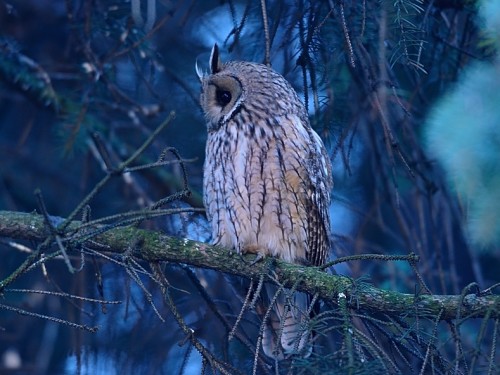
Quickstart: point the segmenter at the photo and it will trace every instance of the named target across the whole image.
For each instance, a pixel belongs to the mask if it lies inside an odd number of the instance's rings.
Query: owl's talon
[[[265,258],[265,257],[262,253],[258,252],[260,253],[257,253],[255,259],[249,264],[253,266],[254,265]]]
[[[250,263],[248,264],[253,265],[265,258],[265,253],[263,249],[260,246],[256,245],[245,245],[240,248],[238,252],[241,255],[252,254],[256,254],[256,255],[255,259],[250,262],[248,262],[242,255],[242,259],[243,259],[245,263]]]
[[[244,254],[243,254],[240,252],[237,253],[241,261],[245,262],[243,263],[247,263],[249,262],[245,259]]]
[[[248,261],[244,255],[247,253],[238,253],[240,257],[241,260],[245,263],[250,265],[250,266],[254,265],[260,261],[266,257],[264,255],[260,253],[256,253],[256,257],[252,261]]]

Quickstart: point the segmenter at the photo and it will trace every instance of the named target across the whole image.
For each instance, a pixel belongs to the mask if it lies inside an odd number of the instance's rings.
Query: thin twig
[[[166,120],[161,123],[151,134],[146,140],[128,159],[121,163],[119,165],[116,169],[107,174],[96,184],[92,190],[79,204],[68,216],[65,220],[57,229],[63,232],[82,210],[108,182],[114,174],[120,174],[132,163],[136,160],[141,153],[152,143],[157,136],[175,117],[175,112],[171,111]]]
[[[194,330],[187,325],[184,319],[178,310],[174,301],[170,293],[170,287],[168,282],[158,263],[154,262],[150,262],[150,266],[155,279],[159,284],[161,286],[162,294],[166,303],[177,322],[180,327],[193,346],[208,363],[214,368],[220,371],[222,375],[241,374],[241,372],[231,366],[216,359],[208,349],[196,338]]]
[[[0,303],[0,309],[12,311],[18,314],[33,317],[39,318],[61,324],[66,325],[73,328],[77,328],[86,331],[94,333],[98,331],[98,327],[90,327],[86,325],[83,325],[75,323],[62,319],[46,315],[36,313],[24,310],[19,308],[6,305]]]
[[[265,39],[265,55],[264,64],[270,67],[271,66],[270,61],[270,53],[271,43],[270,39],[268,21],[268,17],[266,7],[266,2],[265,0],[261,0],[261,8],[263,23]]]
[[[361,254],[349,256],[341,257],[327,263],[319,267],[319,269],[323,270],[331,267],[338,264],[358,260],[375,260],[392,261],[396,261],[419,262],[419,256],[413,253],[411,253],[407,255],[394,255],[372,254]]]

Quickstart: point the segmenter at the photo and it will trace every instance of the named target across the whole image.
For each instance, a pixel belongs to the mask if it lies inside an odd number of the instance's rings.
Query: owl
[[[235,249],[239,253],[254,253],[260,256],[273,256],[292,263],[318,266],[325,263],[330,249],[329,204],[333,185],[330,161],[322,140],[310,126],[306,110],[293,88],[281,75],[265,65],[250,62],[234,61],[221,63],[218,47],[214,45],[209,61],[210,73],[205,75],[197,68],[202,88],[200,100],[206,120],[208,133],[204,166],[203,197],[208,219],[211,223],[213,244]],[[295,293],[287,309],[284,295],[277,299],[268,328],[264,330],[262,345],[266,355],[279,358],[286,354],[304,350],[310,334],[304,329],[308,299],[305,294]]]

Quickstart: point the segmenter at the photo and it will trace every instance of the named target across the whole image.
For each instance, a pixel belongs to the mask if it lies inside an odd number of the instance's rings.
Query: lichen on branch
[[[331,304],[338,304],[340,298],[346,298],[347,306],[352,310],[362,310],[366,313],[382,314],[401,317],[413,314],[420,317],[439,317],[442,321],[468,317],[496,319],[500,318],[500,296],[468,288],[460,295],[450,295],[410,294],[384,290],[367,283],[354,280],[348,277],[330,274],[317,268],[292,264],[270,257],[253,264],[254,255],[241,256],[228,249],[186,239],[172,237],[159,232],[140,229],[132,226],[118,227],[103,231],[101,227],[84,227],[81,222],[73,221],[61,236],[65,246],[70,249],[83,244],[86,248],[109,254],[122,254],[129,252],[131,256],[147,261],[165,261],[214,270],[242,277],[258,279],[264,275],[269,280],[275,280],[287,287],[294,287],[298,290],[314,295]],[[16,240],[28,240],[38,242],[46,241],[50,233],[41,214],[0,211],[0,237]],[[2,288],[6,288],[8,277],[0,281]]]

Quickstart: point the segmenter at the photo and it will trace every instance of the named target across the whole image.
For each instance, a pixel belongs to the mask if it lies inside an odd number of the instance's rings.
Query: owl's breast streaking
[[[204,191],[204,197],[209,219],[212,223],[213,242],[239,251],[260,252],[264,255],[276,256],[290,262],[301,263],[308,259],[307,252],[312,244],[309,234],[309,215],[314,214],[312,193],[315,188],[308,176],[311,158],[320,157],[309,145],[311,142],[309,133],[298,116],[292,114],[253,122],[242,122],[247,118],[244,108],[241,113],[234,117],[232,122],[209,134],[206,151]]]

